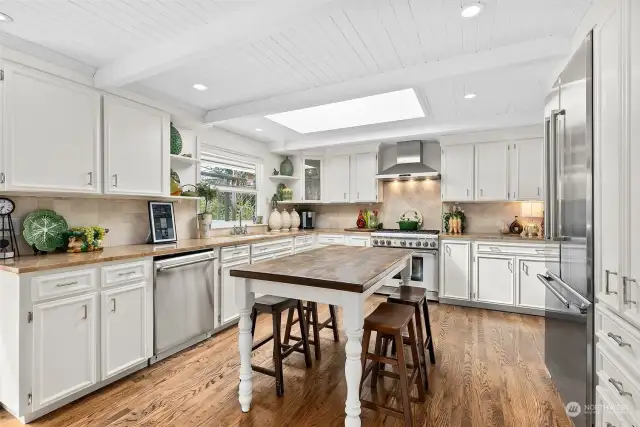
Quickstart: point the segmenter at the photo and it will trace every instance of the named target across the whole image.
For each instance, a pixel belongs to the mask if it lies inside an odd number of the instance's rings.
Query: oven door
[[[438,270],[438,254],[437,250],[428,250],[426,251],[420,251],[413,254],[411,265],[411,273],[409,285],[412,286],[423,287],[432,293],[438,293],[438,279],[439,275]],[[403,284],[399,273],[393,277],[393,284],[399,286]],[[436,297],[438,295],[430,295]]]

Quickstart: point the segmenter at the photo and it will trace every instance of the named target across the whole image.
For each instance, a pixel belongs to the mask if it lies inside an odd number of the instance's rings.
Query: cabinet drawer
[[[74,294],[91,290],[97,288],[97,273],[96,269],[88,269],[84,270],[78,270],[61,273],[38,276],[32,278],[31,282],[32,300],[34,301],[61,296]]]
[[[302,236],[296,236],[295,239],[295,244],[296,248],[298,248],[313,245],[314,236],[312,235],[304,235]]]
[[[551,245],[548,246],[544,245],[509,245],[493,244],[486,242],[477,244],[477,253],[508,254],[542,256],[559,256],[559,248]]]
[[[146,279],[149,275],[147,263],[148,262],[143,261],[137,262],[102,267],[102,286],[107,287],[136,280]]]
[[[634,369],[640,380],[640,349],[640,334],[625,324],[625,322],[617,318],[614,314],[603,308],[599,307],[596,311],[596,333],[601,343],[608,343],[614,354],[627,363],[628,367]]]
[[[598,386],[596,389],[596,418],[595,427],[633,427],[631,423],[625,418],[626,411],[623,405],[616,403],[616,399],[612,397],[611,393],[603,386]]]
[[[638,420],[640,411],[640,389],[638,383],[638,378],[628,372],[603,344],[599,343],[596,347],[596,370],[598,378],[598,385],[604,387],[619,404],[626,408],[626,412],[631,419]]]
[[[293,239],[288,238],[286,239],[280,239],[275,241],[253,244],[251,247],[251,252],[252,256],[258,256],[266,254],[270,254],[276,252],[280,252],[288,250],[293,248]]]
[[[318,244],[325,245],[344,245],[345,239],[343,235],[332,235],[324,234],[318,236]]]
[[[250,257],[250,245],[241,245],[243,246],[226,247],[221,249],[221,262],[228,262]]]

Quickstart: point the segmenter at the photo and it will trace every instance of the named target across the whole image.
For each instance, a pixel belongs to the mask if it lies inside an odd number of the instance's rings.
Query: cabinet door
[[[347,237],[346,241],[347,241],[349,246],[354,246],[367,247],[371,246],[370,242],[370,238],[369,237],[349,236],[351,237]]]
[[[510,193],[508,198],[514,200],[543,200],[543,172],[544,168],[543,161],[543,139],[535,139],[516,142],[510,145],[511,160],[510,164],[512,181],[510,183]]]
[[[508,143],[502,142],[486,143],[476,144],[475,149],[475,199],[485,201],[508,200]]]
[[[33,347],[33,409],[36,410],[60,400],[96,383],[97,379],[97,294],[73,297],[34,306]]]
[[[350,199],[350,160],[349,156],[339,156],[328,159],[327,166],[327,172],[326,177],[328,197],[328,202],[348,202]]]
[[[443,242],[443,249],[441,275],[439,296],[445,298],[469,300],[470,294],[469,287],[470,289],[470,244],[467,242]]]
[[[546,310],[563,311],[568,311],[557,298],[546,300],[546,287],[541,283],[537,277],[538,274],[545,275],[549,267],[555,269],[559,268],[559,262],[555,262],[550,260],[537,259],[519,258],[517,262],[516,289],[517,294],[516,299],[516,306]]]
[[[221,281],[220,285],[221,291],[221,324],[225,324],[236,320],[239,316],[235,300],[236,278],[230,275],[230,270],[238,266],[250,264],[248,261],[242,261],[240,262],[226,264],[221,267]]]
[[[101,292],[101,301],[102,314],[101,323],[101,352],[102,380],[109,378],[146,360],[147,356],[147,325],[146,282],[141,282],[129,286]]]
[[[459,145],[457,146],[447,146],[442,149],[442,162],[441,183],[442,199],[446,201],[462,201],[473,200],[474,180],[474,145]]]
[[[104,128],[105,192],[110,194],[137,195],[169,195],[169,115],[163,112],[132,101],[104,95]]]
[[[514,294],[514,258],[510,257],[483,255],[478,255],[475,261],[476,267],[474,296],[476,301],[494,304],[513,305],[515,301]]]
[[[53,191],[81,193],[100,193],[100,94],[90,88],[25,67],[9,64],[5,68],[5,83],[4,100],[6,189],[18,191]]]
[[[351,186],[352,189],[351,200],[358,202],[374,202],[378,201],[378,181],[375,177],[378,169],[377,153],[365,153],[352,156],[352,162],[351,181],[356,184]]]
[[[310,158],[306,158],[303,160],[304,170],[303,174],[304,190],[304,200],[309,201],[323,201],[323,180],[324,176],[323,167],[323,160]]]
[[[594,173],[596,182],[594,194],[595,240],[596,254],[600,253],[599,264],[596,259],[595,282],[596,299],[607,304],[615,311],[620,312],[622,274],[620,269],[621,263],[621,197],[622,191],[620,166],[623,160],[621,155],[622,139],[622,122],[620,112],[620,29],[620,9],[616,7],[604,22],[596,27],[594,35],[594,103],[595,114],[594,127]]]

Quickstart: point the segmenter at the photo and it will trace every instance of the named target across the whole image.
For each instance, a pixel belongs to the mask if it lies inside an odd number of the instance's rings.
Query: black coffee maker
[[[314,229],[315,225],[315,215],[316,215],[314,211],[306,210],[300,212],[301,220],[301,228],[304,229]]]

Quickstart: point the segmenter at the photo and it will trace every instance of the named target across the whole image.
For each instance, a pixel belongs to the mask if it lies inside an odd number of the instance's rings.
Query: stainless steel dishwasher
[[[158,257],[154,258],[154,356],[150,359],[150,363],[154,363],[194,344],[210,337],[215,326],[215,319],[217,315],[215,307],[215,280],[217,273],[217,257],[215,251],[204,251],[185,255]]]

